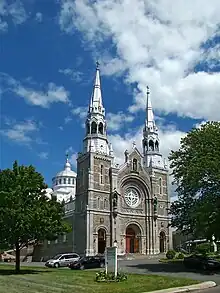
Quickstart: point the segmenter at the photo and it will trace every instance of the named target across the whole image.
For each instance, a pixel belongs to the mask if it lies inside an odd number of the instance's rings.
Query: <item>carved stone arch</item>
[[[134,225],[138,227],[140,231],[141,235],[144,235],[144,230],[142,226],[138,221],[134,220],[130,220],[126,222],[125,226],[125,230],[126,232],[126,228],[129,226]]]
[[[157,139],[155,142],[155,150],[157,150],[158,152],[159,148],[159,143]]]
[[[162,253],[166,252],[166,245],[167,235],[165,230],[163,229],[161,229],[159,233],[159,243],[160,253]]]
[[[86,124],[86,134],[90,134],[91,132],[91,126],[89,121],[87,121]]]
[[[150,138],[149,143],[149,149],[150,151],[154,151],[154,143],[153,139]]]
[[[98,133],[100,134],[104,134],[104,126],[103,122],[99,122],[98,127]]]
[[[135,177],[137,176],[133,174],[129,174],[125,176],[120,180],[119,185],[122,189],[123,188],[127,185],[133,181],[138,187],[138,190],[140,187],[141,192],[144,194],[145,198],[146,199],[147,199],[151,198],[151,194],[149,186],[146,183],[143,178],[139,177],[141,176]]]
[[[99,233],[97,232],[101,229],[105,230],[106,234],[108,234],[108,228],[104,225],[98,225],[95,230],[95,233]]]
[[[96,134],[97,132],[97,122],[93,120],[91,123],[91,134]]]

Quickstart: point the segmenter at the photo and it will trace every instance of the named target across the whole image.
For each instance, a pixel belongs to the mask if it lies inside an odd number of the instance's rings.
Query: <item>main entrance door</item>
[[[129,225],[126,229],[126,253],[139,253],[140,251],[140,239],[139,241],[140,235],[140,230],[138,226],[134,225]]]
[[[103,254],[105,250],[106,244],[106,231],[103,229],[99,229],[98,232],[98,252],[99,254]]]
[[[162,232],[164,231],[160,232],[160,253],[164,253],[165,251],[165,241],[166,237],[164,232]]]

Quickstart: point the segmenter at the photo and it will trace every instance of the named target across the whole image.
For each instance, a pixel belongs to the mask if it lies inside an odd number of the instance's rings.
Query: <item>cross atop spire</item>
[[[101,86],[100,79],[100,74],[99,65],[100,65],[98,61],[96,63],[96,73],[95,80],[93,88],[93,91],[91,96],[90,107],[89,112],[92,113],[98,113],[102,114],[104,113],[103,110],[104,110],[102,100]]]
[[[65,170],[71,170],[71,165],[69,161],[69,155],[67,152],[65,156],[66,156],[66,161],[64,167]]]
[[[96,64],[96,70],[99,70],[99,66],[100,64],[97,59]]]

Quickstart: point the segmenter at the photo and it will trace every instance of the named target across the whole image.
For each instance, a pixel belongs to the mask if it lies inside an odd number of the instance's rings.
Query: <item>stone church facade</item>
[[[70,252],[72,251],[80,254],[93,255],[104,252],[106,246],[117,245],[119,254],[123,255],[128,253],[155,254],[166,252],[172,245],[172,230],[168,227],[169,221],[168,210],[170,205],[168,177],[168,170],[160,152],[160,140],[155,122],[148,87],[146,95],[146,117],[143,128],[142,150],[138,150],[134,142],[130,152],[124,149],[124,162],[121,166],[115,163],[114,150],[108,140],[107,131],[107,125],[105,117],[105,109],[103,105],[100,78],[100,71],[97,64],[95,81],[85,124],[86,133],[83,142],[83,150],[78,154],[77,163],[77,176],[74,175],[67,157],[64,170],[56,176],[53,183],[62,191],[64,187],[69,188],[69,177],[73,179],[70,200],[65,203],[65,220],[72,226],[72,232],[59,238],[55,241],[42,243],[34,251],[33,260],[47,259],[58,253]],[[56,188],[52,191],[56,193]],[[74,187],[76,181],[76,190]]]
[[[121,166],[115,164],[113,148],[108,141],[107,128],[101,90],[99,67],[97,65],[94,87],[85,124],[86,132],[83,142],[83,150],[78,154],[77,165],[77,177],[74,220],[74,251],[91,255],[104,252],[106,246],[117,245],[119,254],[133,253],[154,254],[165,252],[172,244],[169,228],[169,219],[168,212],[170,201],[168,189],[168,170],[160,152],[160,142],[151,104],[149,91],[147,87],[147,95],[146,118],[143,130],[142,150],[140,152],[134,143],[131,151],[125,150],[124,155],[124,162]]]

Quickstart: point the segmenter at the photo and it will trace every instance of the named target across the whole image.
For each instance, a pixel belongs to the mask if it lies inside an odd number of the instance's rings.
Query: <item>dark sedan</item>
[[[77,261],[73,262],[69,264],[69,268],[73,270],[74,269],[80,269],[80,270],[96,268],[104,268],[105,266],[105,259],[102,257],[93,257],[87,256],[89,257],[83,257]]]
[[[183,264],[184,262],[185,267],[190,268],[197,269],[201,269],[207,271],[213,271],[220,270],[220,262],[210,257],[205,256],[201,255],[192,255],[188,257],[186,257],[185,256]]]

